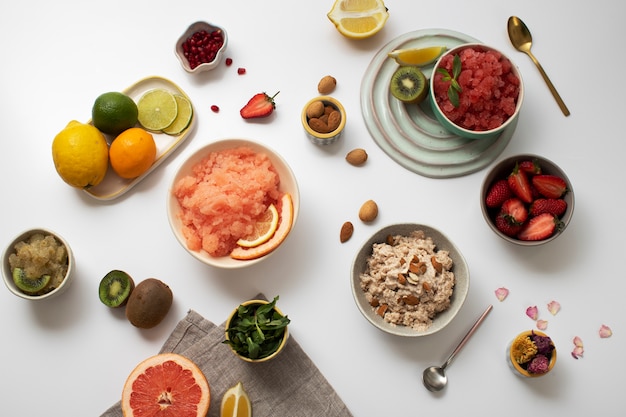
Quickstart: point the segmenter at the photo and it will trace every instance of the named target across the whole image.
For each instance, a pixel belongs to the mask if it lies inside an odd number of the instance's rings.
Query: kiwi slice
[[[99,285],[99,297],[102,303],[110,307],[120,307],[126,304],[128,298],[135,287],[134,281],[126,272],[119,270],[112,270],[104,276]]]
[[[390,91],[392,95],[403,102],[412,104],[421,102],[426,98],[428,90],[428,84],[425,76],[418,67],[410,66],[400,66],[394,73],[392,76],[390,86]]]
[[[12,272],[12,277],[15,284],[19,289],[25,293],[30,294],[35,294],[43,290],[50,282],[51,276],[46,274],[40,277],[36,278],[31,278],[26,276],[25,271],[21,268],[15,267]]]

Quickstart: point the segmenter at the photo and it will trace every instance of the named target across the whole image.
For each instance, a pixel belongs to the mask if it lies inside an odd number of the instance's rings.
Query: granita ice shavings
[[[483,51],[468,47],[459,52],[462,68],[457,80],[461,88],[458,107],[451,102],[448,96],[451,81],[444,81],[444,75],[438,72],[433,72],[434,82],[434,96],[439,107],[446,117],[459,126],[465,129],[475,131],[485,131],[499,127],[504,123],[514,114],[520,90],[520,80],[512,71],[512,63],[498,52],[490,50]],[[450,54],[442,58],[439,68],[444,68],[452,75],[454,55]]]
[[[210,153],[192,168],[192,173],[183,177],[175,183],[172,191],[180,206],[180,218],[182,225],[182,233],[190,250],[196,251],[203,249],[213,257],[226,256],[237,246],[237,240],[252,233],[256,220],[266,211],[270,204],[277,204],[281,196],[279,189],[280,178],[267,154],[256,152],[246,145],[234,148]]]

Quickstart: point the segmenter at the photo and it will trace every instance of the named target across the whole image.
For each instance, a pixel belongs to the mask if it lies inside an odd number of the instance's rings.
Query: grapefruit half
[[[174,353],[163,353],[151,357],[141,362],[130,374],[125,383],[122,395],[121,407],[124,417],[157,417],[161,416],[192,417],[205,417],[208,413],[210,402],[210,390],[209,385],[203,373],[192,361],[185,357]]]

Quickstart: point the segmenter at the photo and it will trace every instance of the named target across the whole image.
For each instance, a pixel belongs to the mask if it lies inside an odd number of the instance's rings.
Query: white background
[[[33,304],[0,290],[0,313],[2,328],[0,379],[4,414],[16,416],[97,416],[120,398],[123,383],[135,364],[156,353],[177,322],[192,308],[219,325],[237,304],[262,291],[268,297],[280,295],[279,307],[292,318],[292,333],[356,416],[420,415],[435,413],[458,415],[471,411],[512,415],[617,415],[623,404],[625,309],[623,300],[626,221],[622,212],[624,165],[623,119],[626,109],[623,88],[625,25],[620,1],[544,1],[450,0],[446,2],[386,1],[391,15],[384,29],[370,40],[352,41],[341,36],[326,17],[333,1],[110,1],[106,2],[60,1],[13,2],[0,13],[1,93],[0,179],[3,198],[0,237],[5,244],[24,229],[43,226],[58,232],[70,242],[77,260],[76,280],[62,298]],[[559,240],[534,249],[509,245],[493,234],[481,216],[478,194],[486,169],[457,179],[428,179],[402,168],[378,148],[365,127],[360,110],[360,82],[370,60],[388,41],[412,30],[442,28],[462,32],[507,52],[522,72],[526,87],[525,103],[516,132],[500,158],[519,153],[538,153],[560,164],[574,184],[576,203],[573,221]],[[233,271],[216,270],[193,259],[176,241],[167,222],[165,207],[167,189],[179,164],[198,147],[222,138],[249,138],[272,146],[288,160],[298,179],[301,193],[300,217],[286,244],[268,260],[248,269]],[[192,138],[136,188],[121,198],[104,204],[63,183],[54,170],[50,148],[53,137],[72,119],[88,121],[94,99],[103,92],[123,89],[151,74],[170,78],[187,92],[196,107],[198,126]],[[462,251],[472,271],[469,296],[457,319],[445,330],[423,339],[400,338],[381,333],[364,319],[355,306],[349,286],[351,261],[361,242],[380,227],[401,220],[433,225],[448,235]],[[171,285],[175,302],[167,318],[156,328],[145,332],[131,326],[120,311],[111,311],[98,301],[97,285],[110,269],[124,269],[138,281],[154,276]],[[504,361],[505,346],[517,332],[535,327],[524,311],[531,305],[537,305],[560,352],[556,368],[549,376],[531,382],[515,376]],[[173,53],[175,41],[188,25],[198,20],[214,21],[229,30],[228,54],[235,63],[201,75],[185,74]],[[349,116],[343,139],[331,148],[315,147],[306,138],[299,120],[302,105],[317,94],[317,80],[330,73],[339,81],[334,96],[343,102]],[[529,25],[535,40],[533,49],[572,112],[564,118],[531,60],[511,47],[506,32],[506,19],[515,13]],[[495,309],[448,370],[449,386],[437,396],[425,390],[421,381],[422,368],[442,362],[489,302]],[[237,112],[254,93],[279,91],[275,116],[265,122],[245,122]],[[372,226],[359,223],[357,210],[366,199],[377,200],[381,214]],[[352,148],[364,147],[371,156],[366,166],[357,169],[344,162],[344,155]],[[355,224],[355,235],[345,244],[338,243],[340,225],[348,219]],[[570,357],[573,336],[581,336],[586,351],[579,361]],[[552,317],[544,306],[553,299],[561,302],[562,310]],[[597,336],[601,323],[611,326],[615,335],[606,340]],[[503,285],[512,292],[504,302],[498,302],[493,291]],[[244,77],[235,73],[238,66],[248,69]],[[222,109],[217,115],[209,109],[214,103]]]

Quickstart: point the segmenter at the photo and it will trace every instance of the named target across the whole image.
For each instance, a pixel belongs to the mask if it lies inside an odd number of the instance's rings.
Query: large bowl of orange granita
[[[506,55],[492,47],[477,43],[469,43],[452,48],[440,57],[435,64],[430,81],[430,104],[436,118],[447,131],[467,139],[486,139],[500,135],[503,131],[517,122],[524,97],[524,86],[519,70]]]
[[[293,172],[285,160],[278,153],[267,146],[254,141],[242,139],[226,139],[211,143],[197,150],[180,166],[169,188],[167,209],[170,226],[179,243],[195,258],[208,265],[223,268],[239,268],[254,264],[274,253],[285,241],[296,223],[300,202],[299,189]]]

